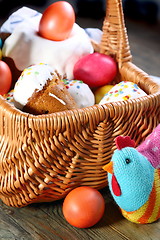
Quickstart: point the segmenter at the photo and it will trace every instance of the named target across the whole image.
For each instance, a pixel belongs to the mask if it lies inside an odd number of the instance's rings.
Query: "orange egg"
[[[67,195],[63,203],[63,207],[62,208],[63,214],[68,223],[72,225],[73,226],[80,228],[87,228],[91,227],[100,221],[104,213],[105,207],[105,202],[103,197],[99,191],[91,187],[87,186],[82,186],[74,189]]]
[[[60,1],[52,4],[45,10],[40,21],[39,28],[39,35],[47,39],[55,41],[61,41],[67,39],[72,31],[73,25],[75,22],[75,13],[73,7],[68,2],[64,1]]]
[[[12,81],[12,76],[11,71],[9,67],[4,61],[0,60],[0,95],[6,94],[10,89]]]

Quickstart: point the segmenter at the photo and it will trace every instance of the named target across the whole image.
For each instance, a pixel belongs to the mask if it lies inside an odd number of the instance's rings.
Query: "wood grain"
[[[107,240],[113,239],[118,240],[159,240],[160,232],[160,221],[156,222],[152,224],[144,225],[138,225],[130,222],[123,218],[118,208],[113,201],[107,187],[100,191],[105,199],[106,206],[104,215],[100,221],[94,226],[90,228],[86,229],[80,229],[73,227],[67,223],[63,216],[62,209],[63,200],[55,202],[50,203],[46,203],[34,204],[28,206],[20,209],[9,207],[4,204],[0,201],[0,239],[10,240],[22,240],[20,239],[29,240],[70,240],[80,240],[84,239]]]
[[[94,226],[88,229],[80,229],[73,227],[67,223],[62,214],[62,208],[63,200],[55,202],[47,203],[33,204],[19,209],[6,206],[1,200],[0,203],[0,240],[84,240],[126,240],[160,240],[160,220],[152,224],[140,225],[132,223],[123,218],[118,208],[115,204],[107,188],[104,188],[101,192],[105,200],[106,205],[104,217]],[[128,20],[127,23],[129,37],[134,63],[148,73],[156,76],[160,76],[160,35],[159,26],[147,26]],[[103,23],[83,19],[79,19],[79,22],[82,27],[98,27]]]
[[[126,19],[126,25],[129,38],[130,47],[131,49],[131,53],[133,57],[133,62],[144,71],[150,75],[159,76],[160,78],[160,67],[159,69],[160,63],[160,54],[159,56],[160,50],[160,24],[155,25],[151,25],[141,22],[135,22],[129,19]]]

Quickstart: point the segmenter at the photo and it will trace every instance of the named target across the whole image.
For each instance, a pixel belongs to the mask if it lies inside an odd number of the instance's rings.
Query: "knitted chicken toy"
[[[129,136],[125,137],[119,136],[115,139],[117,149],[114,153],[111,160],[108,164],[103,167],[104,170],[108,172],[108,181],[110,190],[113,197],[116,202],[120,208],[122,213],[124,217],[133,222],[142,224],[147,223],[152,223],[160,218],[160,123],[146,139],[143,143],[136,148],[134,148],[135,144],[133,140]]]

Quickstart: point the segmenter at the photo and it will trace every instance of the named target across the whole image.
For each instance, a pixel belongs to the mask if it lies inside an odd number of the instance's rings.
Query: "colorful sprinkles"
[[[91,106],[95,104],[95,98],[93,93],[87,84],[80,80],[72,80],[64,79],[62,80],[66,87],[69,92],[73,98],[76,102],[78,107],[81,108]]]
[[[3,96],[5,100],[11,104],[14,104],[13,96],[14,92],[14,90],[11,90],[11,91],[4,95]]]
[[[124,81],[121,82],[117,84],[106,94],[105,95],[102,99],[99,104],[103,104],[109,102],[122,101],[130,99],[136,98],[147,95],[143,90],[138,87],[138,85],[132,82]]]

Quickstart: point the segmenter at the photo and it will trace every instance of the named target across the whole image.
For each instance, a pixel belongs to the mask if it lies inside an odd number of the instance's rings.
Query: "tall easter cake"
[[[39,24],[42,17],[42,14],[34,10],[30,9],[26,7],[21,7],[18,11],[14,12],[2,26],[1,29],[1,34],[10,34],[10,36],[5,39],[2,51],[3,57],[7,58],[12,59],[15,66],[19,71],[22,71],[29,66],[41,62],[46,63],[53,67],[53,70],[57,70],[62,76],[65,75],[68,79],[73,79],[73,67],[80,57],[93,52],[93,48],[90,39],[84,30],[78,24],[74,23],[70,36],[66,39],[61,41],[54,41],[46,39],[42,37],[38,34]]]

